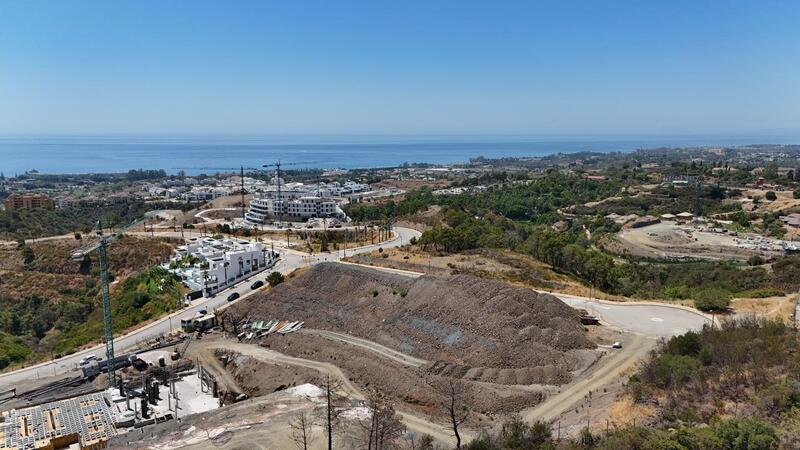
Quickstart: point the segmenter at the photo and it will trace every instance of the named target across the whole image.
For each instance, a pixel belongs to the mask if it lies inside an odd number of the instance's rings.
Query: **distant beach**
[[[232,170],[241,166],[256,167],[279,160],[292,165],[285,168],[367,168],[396,166],[406,163],[448,164],[466,162],[471,158],[482,156],[489,158],[539,156],[557,153],[631,151],[643,148],[730,145],[743,145],[761,143],[795,143],[800,141],[790,136],[566,136],[435,135],[431,136],[158,136],[115,136],[76,135],[72,136],[34,136],[0,137],[0,169],[7,177],[35,169],[42,173],[95,173],[122,172],[132,169],[164,169],[168,174],[183,170],[189,175]]]

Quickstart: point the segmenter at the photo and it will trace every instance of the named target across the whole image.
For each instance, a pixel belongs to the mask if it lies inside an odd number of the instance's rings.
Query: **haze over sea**
[[[542,156],[555,153],[632,151],[640,148],[743,145],[760,143],[787,144],[800,142],[797,136],[768,135],[728,136],[699,135],[623,136],[606,135],[602,136],[460,135],[285,135],[257,136],[72,135],[68,136],[0,136],[0,169],[7,177],[35,169],[42,173],[98,173],[123,172],[133,169],[164,169],[168,174],[183,170],[189,175],[230,171],[242,166],[256,167],[279,160],[284,163],[294,163],[288,168],[367,168],[396,166],[405,163],[436,163],[443,164],[465,162],[474,157],[511,157]]]

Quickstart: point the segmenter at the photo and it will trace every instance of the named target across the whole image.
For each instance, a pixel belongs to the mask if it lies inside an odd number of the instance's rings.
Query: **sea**
[[[409,163],[448,164],[466,162],[471,158],[524,157],[587,151],[600,152],[627,152],[639,149],[666,147],[723,146],[758,144],[781,144],[800,143],[800,136],[762,135],[736,136],[692,135],[627,135],[623,136],[601,135],[594,136],[532,135],[273,135],[267,136],[193,135],[105,135],[27,136],[0,136],[0,171],[8,177],[34,170],[50,174],[126,172],[131,169],[162,169],[171,174],[182,171],[190,175],[235,171],[240,167],[254,169],[280,161],[285,169],[322,168],[364,168],[391,167]]]

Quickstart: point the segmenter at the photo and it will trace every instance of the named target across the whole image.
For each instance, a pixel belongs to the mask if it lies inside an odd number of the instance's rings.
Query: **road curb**
[[[713,316],[689,307],[681,305],[675,305],[664,303],[648,301],[614,301],[599,299],[594,299],[568,294],[546,291],[541,291],[537,290],[537,292],[546,293],[558,297],[559,295],[581,300],[603,304],[622,306],[652,306],[663,307],[681,310],[695,314],[711,321]]]

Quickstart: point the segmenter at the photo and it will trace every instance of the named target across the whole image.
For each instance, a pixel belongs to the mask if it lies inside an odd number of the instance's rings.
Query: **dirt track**
[[[405,365],[416,367],[420,367],[428,363],[428,361],[411,356],[370,341],[352,336],[327,330],[301,329],[299,333],[319,336],[332,340],[346,343],[372,351],[382,356],[393,360]]]
[[[591,391],[601,389],[605,386],[620,380],[620,375],[634,366],[645,357],[656,344],[654,340],[631,334],[625,343],[624,348],[620,350],[614,350],[610,355],[600,359],[593,368],[583,374],[579,380],[567,386],[559,393],[554,395],[535,407],[524,411],[520,414],[524,420],[529,421],[541,420],[547,422],[552,421],[579,402]]]
[[[330,375],[340,380],[342,384],[342,388],[349,397],[361,400],[366,399],[362,393],[338,367],[332,364],[293,357],[257,346],[226,341],[217,341],[209,344],[208,348],[232,351],[257,358],[265,361],[281,363],[314,369],[324,374]],[[441,442],[450,444],[454,442],[452,436],[444,430],[443,426],[428,421],[424,418],[405,412],[399,411],[403,421],[410,430],[425,434],[429,434]]]
[[[225,310],[226,320],[240,320],[246,316],[254,320],[267,320],[277,317],[293,317],[305,321],[307,328],[322,329],[374,342],[384,347],[378,351],[418,366],[424,361],[432,361],[433,374],[508,385],[561,384],[569,382],[574,372],[583,369],[596,358],[595,346],[588,338],[575,310],[553,296],[495,281],[464,275],[410,278],[356,266],[323,263],[263,294],[256,295]]]

